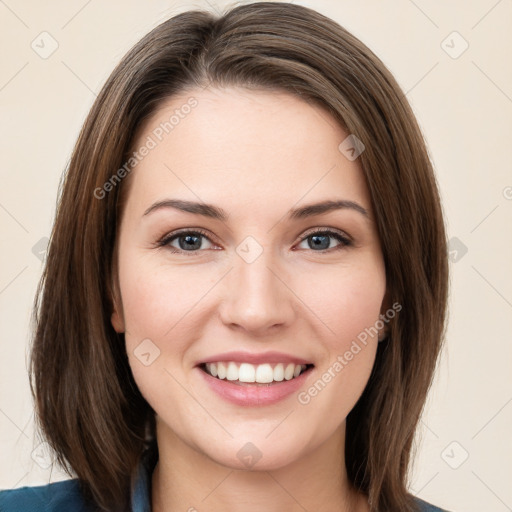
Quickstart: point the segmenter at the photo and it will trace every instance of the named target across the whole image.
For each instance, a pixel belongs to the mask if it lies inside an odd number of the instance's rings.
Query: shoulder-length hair
[[[448,280],[448,269],[445,231],[437,185],[423,137],[405,95],[383,63],[362,42],[332,20],[306,7],[285,3],[262,2],[238,6],[219,16],[197,10],[180,13],[156,27],[131,49],[111,74],[95,101],[78,137],[60,192],[59,202],[44,269],[34,304],[34,336],[30,363],[31,389],[35,399],[38,426],[55,453],[57,462],[80,479],[84,495],[104,510],[124,509],[129,503],[135,472],[147,442],[147,433],[154,437],[154,411],[140,394],[129,367],[123,335],[117,334],[110,323],[115,269],[114,252],[120,212],[119,196],[125,185],[120,169],[130,160],[134,138],[142,123],[169,97],[195,87],[230,86],[283,91],[326,108],[348,134],[353,134],[366,146],[359,159],[370,194],[385,262],[388,299],[403,308],[389,324],[388,340],[379,344],[375,364],[366,389],[347,418],[346,465],[350,481],[370,498],[372,509],[381,512],[414,510],[414,502],[406,487],[414,435],[422,412],[444,338]]]

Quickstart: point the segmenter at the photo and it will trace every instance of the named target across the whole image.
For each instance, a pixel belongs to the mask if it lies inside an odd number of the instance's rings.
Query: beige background
[[[427,140],[441,188],[452,247],[450,317],[446,347],[418,439],[418,456],[410,487],[419,497],[455,512],[499,512],[512,510],[512,402],[512,345],[510,341],[512,318],[512,150],[512,65],[512,0],[442,1],[321,0],[309,3],[296,0],[333,18],[365,42],[392,71],[409,98]],[[2,243],[0,266],[1,341],[0,346],[0,488],[42,484],[64,476],[47,468],[47,458],[33,434],[33,420],[26,368],[30,314],[35,288],[41,272],[45,240],[50,231],[59,181],[84,117],[108,75],[126,51],[148,31],[169,16],[193,6],[219,10],[226,2],[208,2],[61,0],[43,3],[25,0],[0,0],[0,97],[2,154],[0,200]],[[42,39],[46,50],[58,43],[56,51],[45,59],[41,55]]]

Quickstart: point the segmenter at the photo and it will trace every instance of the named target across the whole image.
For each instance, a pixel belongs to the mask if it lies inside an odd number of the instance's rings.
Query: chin
[[[212,439],[211,443],[204,444],[204,439],[198,448],[202,453],[216,463],[234,470],[265,471],[277,470],[292,464],[300,458],[304,453],[306,445],[304,440],[294,439],[288,432],[284,440],[272,433],[269,437],[266,431],[249,438],[246,433],[243,437],[230,439],[220,443],[218,439]]]

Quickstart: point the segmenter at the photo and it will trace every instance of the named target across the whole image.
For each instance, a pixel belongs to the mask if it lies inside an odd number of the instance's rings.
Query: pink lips
[[[274,404],[299,391],[313,371],[313,365],[302,359],[288,356],[274,352],[268,352],[264,354],[251,356],[246,353],[238,352],[230,352],[214,356],[198,364],[195,369],[210,389],[223,399],[238,406],[264,406]],[[273,382],[268,384],[244,383],[214,377],[203,369],[204,363],[217,362],[220,361],[249,362],[253,364],[259,364],[276,362],[300,364],[307,364],[308,368],[297,377],[279,382]]]
[[[267,385],[256,385],[248,384],[242,385],[236,384],[232,381],[222,380],[212,376],[199,368],[196,368],[211,390],[227,401],[239,406],[264,406],[274,404],[299,391],[300,387],[304,385],[311,372],[310,368],[297,377],[287,381],[277,382]]]
[[[201,365],[205,363],[220,362],[227,362],[231,361],[240,363],[245,362],[253,364],[276,363],[293,363],[297,365],[305,365],[312,364],[310,361],[283,353],[274,351],[263,352],[258,354],[240,351],[232,351],[214,355],[198,362],[197,365]]]

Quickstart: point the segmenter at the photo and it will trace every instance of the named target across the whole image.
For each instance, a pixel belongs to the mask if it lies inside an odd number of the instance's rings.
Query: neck
[[[366,497],[355,490],[348,480],[344,462],[345,423],[324,443],[299,459],[292,461],[287,466],[271,470],[235,469],[219,464],[203,453],[184,443],[170,430],[157,422],[157,436],[159,459],[152,476],[152,512],[198,512],[206,509],[210,512],[239,512],[242,505],[244,512],[282,512],[304,512],[304,510],[350,512],[367,512],[369,508]]]

